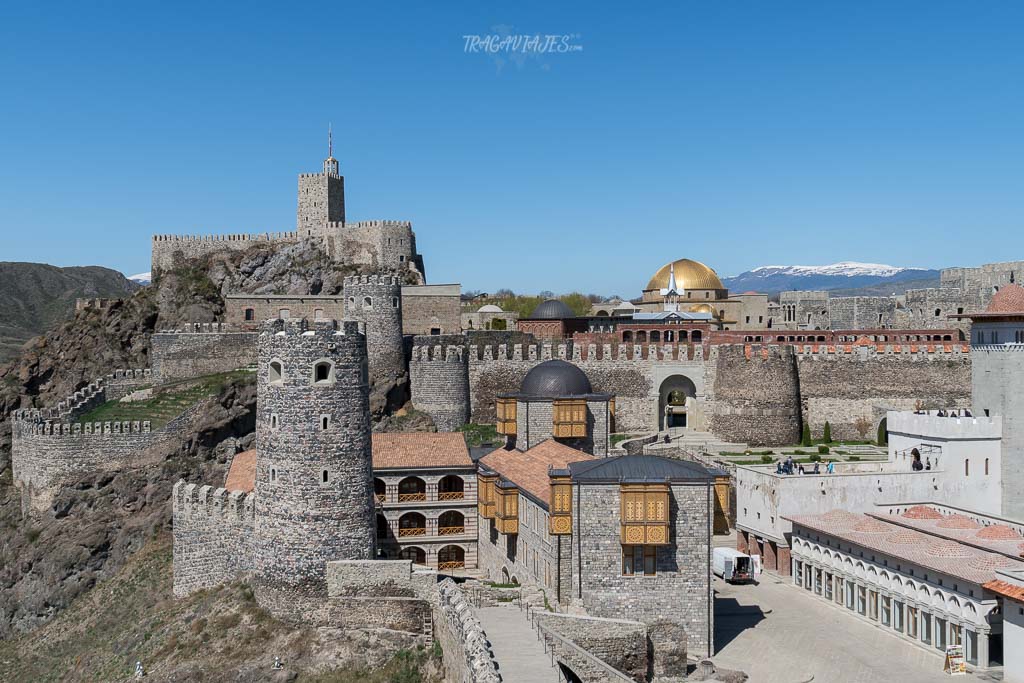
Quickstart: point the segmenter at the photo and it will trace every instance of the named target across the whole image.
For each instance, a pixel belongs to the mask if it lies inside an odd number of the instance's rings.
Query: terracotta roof
[[[988,306],[985,311],[986,315],[1001,314],[1024,314],[1024,287],[1014,284],[1004,285],[998,292],[993,295]]]
[[[910,508],[906,513],[895,517],[873,513],[867,513],[871,516],[886,523],[892,523],[902,527],[909,527],[908,533],[914,533],[911,529],[992,552],[999,553],[1015,559],[1024,555],[1024,539],[1018,531],[1005,524],[996,523],[986,525],[964,514],[943,514],[935,508],[929,506],[921,505]],[[915,514],[907,514],[914,510]]]
[[[993,580],[995,568],[1024,569],[1024,562],[962,542],[957,539],[939,536],[929,531],[915,529],[926,524],[935,528],[935,520],[909,519],[915,530],[900,525],[909,520],[897,516],[898,523],[891,523],[883,519],[862,514],[837,510],[826,514],[786,517],[793,523],[893,557],[904,559],[919,566],[979,584]],[[975,530],[944,530],[946,532],[975,534]]]
[[[595,460],[594,456],[567,446],[552,439],[549,439],[526,451],[497,449],[479,461],[485,466],[501,475],[546,505],[549,495],[550,482],[548,474],[549,466],[558,469],[565,469],[569,463],[590,460]]]
[[[1024,602],[1024,586],[1019,586],[1015,584],[1000,580],[995,579],[982,585],[984,588],[1004,597],[1020,602]]]
[[[930,507],[922,505],[918,505],[910,508],[900,516],[910,519],[940,519],[943,515],[936,510]]]
[[[373,433],[372,438],[372,461],[374,469],[397,469],[463,467],[474,466],[462,433],[452,433],[407,432],[409,433]]]
[[[236,491],[253,492],[256,470],[256,450],[252,449],[236,454],[233,458],[225,482],[225,488],[229,491]]]

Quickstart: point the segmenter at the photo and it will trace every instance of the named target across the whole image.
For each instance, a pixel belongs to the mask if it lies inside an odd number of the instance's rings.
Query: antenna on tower
[[[333,144],[332,129],[332,125],[329,121],[329,158],[333,156]]]

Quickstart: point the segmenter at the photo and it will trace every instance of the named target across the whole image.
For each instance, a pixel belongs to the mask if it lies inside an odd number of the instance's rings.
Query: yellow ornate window
[[[495,521],[497,530],[504,535],[518,534],[518,487],[506,481],[499,481],[495,486]]]
[[[480,516],[492,520],[495,516],[495,483],[497,479],[497,475],[492,473],[487,474],[483,473],[478,473],[478,509]]]
[[[515,398],[498,398],[496,403],[497,431],[499,434],[515,436],[517,432],[517,404]]]
[[[560,399],[553,402],[553,436],[557,438],[581,438],[586,436],[587,416],[587,408],[586,401],[581,399]]]
[[[621,544],[626,545],[665,545],[669,543],[669,486],[665,484],[622,484],[620,488],[621,507],[620,511],[621,533]]]
[[[568,535],[572,533],[572,489],[571,480],[568,474],[555,474],[550,475],[549,524],[549,532],[554,535]]]

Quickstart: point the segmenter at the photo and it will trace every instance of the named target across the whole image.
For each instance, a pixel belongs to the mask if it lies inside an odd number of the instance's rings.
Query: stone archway
[[[888,445],[887,422],[887,417],[883,417],[878,425],[876,433],[876,441],[877,445],[882,446]]]
[[[679,374],[674,374],[662,381],[659,390],[659,429],[663,430],[672,427],[688,427],[688,407],[696,396],[696,387],[694,383],[689,377]]]

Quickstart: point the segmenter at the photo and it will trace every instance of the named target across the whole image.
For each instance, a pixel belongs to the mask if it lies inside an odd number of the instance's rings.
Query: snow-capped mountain
[[[128,279],[137,283],[141,285],[147,285],[151,283],[151,272],[146,272],[144,273],[140,273],[126,277]]]
[[[723,278],[724,284],[732,291],[737,293],[751,290],[770,294],[790,290],[844,290],[868,287],[889,293],[905,290],[909,287],[937,286],[939,274],[937,270],[913,267],[902,267],[880,264],[845,261],[832,264],[816,266],[796,265],[771,265],[758,267],[734,277]]]

